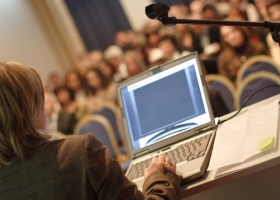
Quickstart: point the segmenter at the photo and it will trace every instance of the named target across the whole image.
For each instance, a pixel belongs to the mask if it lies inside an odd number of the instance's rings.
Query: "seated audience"
[[[231,9],[239,9],[245,13],[246,17],[247,20],[252,21],[260,21],[261,17],[256,6],[252,3],[251,3],[247,0],[229,0],[229,1],[231,5]]]
[[[126,51],[124,55],[124,60],[127,67],[128,73],[128,78],[130,78],[139,74],[147,70],[148,69],[138,53],[137,52],[133,50],[128,50],[130,51]]]
[[[137,186],[125,177],[118,162],[111,157],[108,148],[98,141],[93,134],[89,134],[82,136],[72,136],[65,139],[55,140],[50,141],[50,136],[45,133],[46,124],[46,120],[44,105],[44,93],[40,77],[36,70],[28,66],[13,62],[0,63],[0,73],[1,87],[0,94],[1,98],[0,105],[0,138],[0,199],[77,199],[81,200],[94,199],[179,199],[180,185],[180,180],[176,173],[176,163],[172,162],[168,156],[161,155],[152,159],[150,166],[145,171],[145,180],[142,191],[137,190]]]
[[[65,134],[73,134],[75,126],[78,120],[83,117],[86,113],[86,109],[85,104],[78,104],[75,100],[75,94],[68,86],[64,85],[59,87],[54,91],[54,92],[60,105],[60,109],[58,114],[57,125],[57,131],[59,131]]]
[[[280,67],[280,50],[279,43],[276,43],[273,39],[271,33],[269,33],[266,38],[268,46],[272,58]],[[274,21],[279,22],[280,20],[280,0],[275,0],[268,4],[267,3],[266,9],[267,7],[267,13],[271,21]]]
[[[116,82],[120,82],[127,77],[127,69],[123,61],[123,50],[118,46],[114,45],[110,45],[104,52],[104,57],[115,69],[117,73],[115,74],[114,75],[114,79]]]
[[[86,100],[86,94],[87,86],[85,81],[82,77],[80,73],[76,70],[71,70],[67,72],[66,71],[65,78],[65,85],[73,91],[75,96],[75,101],[79,104],[84,104]],[[85,72],[86,73],[87,69]]]
[[[46,131],[49,132],[57,131],[57,126],[58,116],[60,108],[59,104],[56,98],[53,94],[49,92],[45,92],[45,102],[44,107],[45,105],[46,119]]]
[[[97,50],[92,50],[94,51],[89,52],[89,60],[91,64],[89,64],[95,67],[99,67],[101,62],[103,59],[103,53],[101,51]]]
[[[63,77],[59,74],[55,72],[51,72],[53,73],[50,73],[48,77],[49,79],[50,80],[46,81],[46,85],[47,84],[50,91],[53,92],[55,89],[56,88],[64,84],[64,82]]]
[[[175,35],[167,34],[164,35],[160,37],[158,47],[163,53],[163,58],[169,61],[179,58],[181,56],[179,51],[179,47],[177,39]]]
[[[91,113],[101,108],[104,104],[104,102],[110,102],[115,103],[117,102],[116,97],[116,82],[111,79],[107,79],[104,74],[103,74],[99,68],[91,68],[87,71],[86,78],[86,79],[88,86],[87,104],[88,112]]]
[[[146,45],[146,38],[144,34],[142,33],[137,33],[133,39],[129,44],[129,49],[127,50],[135,50],[139,54],[141,58],[144,62],[147,67],[150,64],[149,59],[148,49]]]
[[[114,76],[116,72],[116,70],[112,64],[105,60],[102,60],[100,63],[99,67],[100,71],[104,74],[107,79],[115,81],[114,78]]]
[[[235,84],[237,73],[242,63],[252,56],[259,55],[267,55],[268,52],[263,43],[255,41],[253,42],[250,38],[250,30],[246,27],[223,26],[220,28],[221,37],[223,44],[223,49],[219,55],[217,60],[218,68],[218,72],[228,78]]]

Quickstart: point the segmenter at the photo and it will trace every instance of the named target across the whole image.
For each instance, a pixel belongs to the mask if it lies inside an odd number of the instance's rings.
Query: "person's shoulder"
[[[83,157],[84,154],[87,149],[96,148],[102,146],[102,145],[96,138],[93,134],[87,134],[83,135],[76,135],[70,136],[66,138],[55,141],[52,141],[47,145],[49,150],[47,151],[55,152],[59,152],[59,157],[60,157],[64,159],[70,159],[79,157]]]
[[[75,135],[65,138],[64,143],[68,143],[72,145],[79,145],[83,144],[84,145],[87,141],[91,141],[92,142],[96,140],[96,137],[92,134],[86,134],[84,135]]]
[[[256,55],[257,54],[268,54],[267,51],[266,47],[262,42],[258,41],[259,42],[255,42],[253,46],[252,47],[252,48]]]
[[[93,134],[86,134],[84,135],[77,135],[69,136],[66,138],[61,139],[47,142],[46,145],[49,148],[51,148],[51,146],[57,146],[57,148],[62,149],[76,149],[76,150],[80,148],[84,148],[87,143],[91,143],[97,140]]]

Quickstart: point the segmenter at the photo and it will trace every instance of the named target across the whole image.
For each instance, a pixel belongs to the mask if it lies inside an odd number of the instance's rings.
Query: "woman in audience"
[[[79,104],[84,104],[86,100],[86,90],[87,90],[85,81],[84,80],[81,76],[79,72],[76,70],[69,70],[65,75],[65,85],[73,91],[75,95],[75,101]]]
[[[90,113],[98,109],[102,106],[103,106],[105,102],[109,101],[110,102],[116,103],[116,83],[112,80],[106,78],[99,68],[91,68],[87,71],[86,76],[86,80],[89,88],[88,93],[87,106]]]
[[[274,41],[270,32],[266,37],[266,39],[269,49],[271,56],[275,63],[276,62],[280,67],[280,49],[279,44]],[[271,2],[266,5],[267,13],[270,19],[270,20],[279,22],[280,20],[280,0],[271,0]]]
[[[137,52],[133,50],[128,50],[130,51],[126,51],[124,55],[124,60],[127,67],[128,73],[128,78],[130,78],[139,74],[147,70],[147,68],[145,64],[138,53]]]
[[[105,75],[108,80],[111,80],[115,81],[114,79],[114,75],[116,72],[116,70],[112,64],[107,61],[103,59],[100,63],[99,68],[101,72]]]
[[[59,140],[49,141],[50,136],[45,133],[45,125],[44,92],[39,74],[31,67],[12,62],[0,63],[0,74],[1,86],[0,95],[1,99],[0,104],[0,188],[0,199],[80,199],[78,200],[96,199],[179,199],[180,180],[176,173],[176,164],[171,162],[170,158],[163,155],[153,158],[150,165],[145,171],[145,181],[141,192],[138,190],[136,185],[125,177],[120,166],[117,161],[111,158],[108,148],[103,145],[95,138],[93,134],[89,134],[82,136],[74,136]]]
[[[129,44],[129,49],[127,50],[134,50],[139,54],[141,58],[144,62],[147,67],[150,63],[148,49],[146,45],[147,42],[146,39],[145,35],[142,33],[137,33],[133,39]]]
[[[252,42],[250,34],[250,30],[246,27],[221,26],[220,31],[221,37],[223,44],[223,49],[219,55],[217,60],[218,66],[218,72],[228,78],[235,84],[237,73],[242,63],[252,56],[264,54],[269,54],[263,43],[256,41]]]
[[[62,76],[59,74],[55,72],[53,72],[49,74],[48,79],[46,82],[46,86],[47,84],[48,86],[49,91],[53,92],[55,89],[56,88],[64,84],[63,76]]]
[[[68,86],[64,85],[63,85],[59,87],[53,92],[57,95],[56,96],[61,108],[60,109],[58,114],[57,125],[57,130],[65,134],[73,134],[75,126],[78,120],[86,114],[86,111],[85,104],[78,104],[75,100],[75,94]]]

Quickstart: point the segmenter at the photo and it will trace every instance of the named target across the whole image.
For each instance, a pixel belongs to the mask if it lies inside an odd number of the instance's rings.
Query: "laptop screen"
[[[139,149],[176,135],[187,130],[191,129],[211,121],[207,104],[196,59],[193,58],[184,62],[155,74],[146,78],[133,83],[125,87],[120,90],[123,106],[126,118],[127,126],[130,135],[131,145],[133,150]]]

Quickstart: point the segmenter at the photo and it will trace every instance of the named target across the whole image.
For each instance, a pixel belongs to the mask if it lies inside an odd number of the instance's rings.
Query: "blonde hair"
[[[5,63],[0,63],[0,141],[0,163],[7,165],[12,163],[10,160],[12,156],[17,155],[23,160],[26,158],[24,150],[37,147],[47,140],[50,136],[46,134],[36,125],[35,121],[44,108],[44,92],[41,79],[38,73],[32,67],[23,65],[15,62],[7,62]]]
[[[141,73],[147,70],[148,69],[144,62],[141,58],[139,54],[138,55],[137,51],[133,50],[129,50],[125,52],[124,56],[125,60],[127,58],[132,58],[137,65],[138,67],[139,73]],[[131,76],[131,74],[128,75]]]

